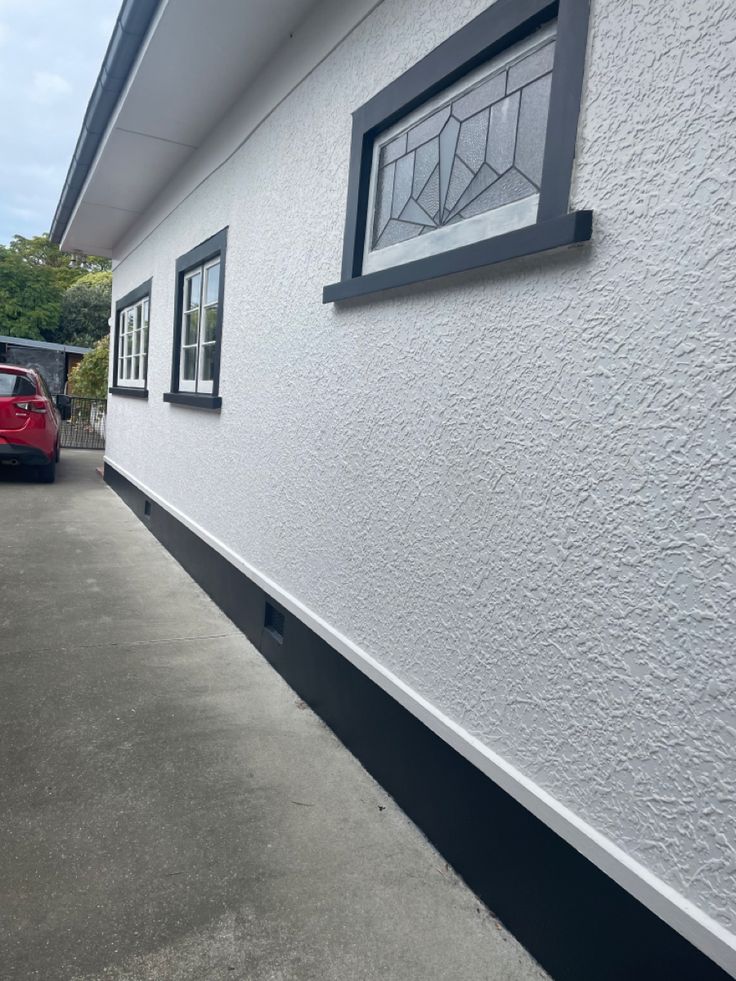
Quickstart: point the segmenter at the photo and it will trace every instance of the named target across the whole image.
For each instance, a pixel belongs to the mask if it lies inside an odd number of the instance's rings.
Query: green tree
[[[50,242],[47,235],[31,237],[15,236],[7,247],[0,245],[0,334],[52,341],[57,339],[63,292],[76,280],[90,272],[97,272],[110,267],[109,260],[97,257],[78,256],[62,252],[57,246]]]
[[[68,285],[75,277],[90,272],[109,271],[112,263],[107,258],[64,252],[48,238],[48,234],[29,237],[15,235],[7,248],[31,265],[42,265],[55,271],[59,278],[59,282]],[[67,275],[71,272],[71,278]]]
[[[66,289],[62,296],[59,328],[57,336],[61,343],[66,343],[91,346],[102,337],[109,333],[109,322],[111,307],[112,273],[108,271],[86,273]]]
[[[69,392],[72,394],[97,398],[102,398],[106,397],[108,382],[109,348],[109,334],[99,340],[93,347],[70,372],[68,383]]]
[[[44,267],[30,266],[9,250],[0,245],[0,334],[43,340],[57,328],[61,306],[61,291],[54,282],[49,270]]]

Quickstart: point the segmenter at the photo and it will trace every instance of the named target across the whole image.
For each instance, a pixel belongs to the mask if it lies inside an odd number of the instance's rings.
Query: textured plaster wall
[[[321,306],[321,287],[339,277],[351,111],[482,9],[485,0],[385,0],[267,120],[236,155],[133,251],[122,250],[114,281],[117,296],[153,275],[150,402],[111,398],[108,455],[279,584],[722,924],[734,929],[736,678],[735,344],[734,340],[736,9],[729,0],[594,0],[572,206],[595,210],[594,242],[580,250],[534,258],[341,308]],[[229,223],[220,415],[167,405],[175,257]]]

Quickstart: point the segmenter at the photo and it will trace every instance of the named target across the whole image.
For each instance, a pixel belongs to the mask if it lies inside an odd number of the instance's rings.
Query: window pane
[[[205,319],[203,343],[211,342],[215,341],[218,308],[216,305],[205,309]]]
[[[139,356],[134,356],[132,360],[132,380],[138,380],[139,376]]]
[[[146,323],[141,333],[141,352],[144,356],[147,354],[148,340],[148,327]]]
[[[126,333],[124,341],[124,354],[126,357],[131,355],[132,351],[132,333]]]
[[[143,324],[147,329],[149,322],[149,301],[147,298],[143,303]]]
[[[182,379],[192,381],[195,379],[196,359],[196,347],[184,348],[182,352]]]
[[[135,312],[133,308],[130,308],[127,312],[127,317],[126,330],[131,331],[135,328]]]
[[[203,345],[201,352],[201,367],[200,376],[203,381],[211,381],[213,378],[213,371],[214,353],[215,345]]]
[[[218,263],[210,267],[206,273],[206,286],[204,304],[210,304],[218,301],[219,280],[220,264]]]
[[[519,171],[537,185],[541,183],[542,168],[551,83],[551,75],[548,74],[526,86],[522,89],[516,148],[515,164]]]
[[[118,376],[119,380],[123,380],[125,377],[125,373],[124,369],[125,363],[124,358],[120,357],[118,363]]]
[[[133,353],[136,354],[139,352],[140,336],[140,331],[136,330],[133,334],[132,349]]]
[[[364,273],[463,244],[529,223],[541,179],[555,43],[551,24],[545,38],[538,36],[523,47],[497,57],[445,92],[426,101],[421,118],[414,111],[408,118],[403,134],[392,128],[375,145],[372,184],[373,203],[366,243],[370,251]],[[376,255],[389,246],[396,246],[391,255]],[[464,222],[485,214],[484,221]]]
[[[185,309],[188,310],[199,306],[200,301],[201,283],[201,273],[198,272],[186,281],[185,290]]]
[[[530,82],[544,74],[552,71],[554,59],[555,44],[553,40],[545,46],[527,55],[510,68],[508,75],[508,85],[507,92],[511,92]]]
[[[185,314],[184,323],[184,329],[183,344],[186,345],[196,344],[198,339],[199,315],[199,310],[195,308],[192,312]]]

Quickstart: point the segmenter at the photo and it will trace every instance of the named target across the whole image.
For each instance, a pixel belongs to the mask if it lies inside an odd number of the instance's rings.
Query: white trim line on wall
[[[298,600],[110,458],[105,455],[105,461],[153,501],[172,515],[280,603],[470,762],[604,872],[730,974],[736,978],[736,936],[629,855],[508,762],[444,714],[366,652]]]

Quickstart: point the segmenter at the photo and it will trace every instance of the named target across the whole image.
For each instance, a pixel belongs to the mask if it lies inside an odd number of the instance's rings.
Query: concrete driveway
[[[117,981],[240,979],[287,981],[374,979],[405,981],[529,981],[547,976],[442,862],[414,826],[98,477],[99,454],[65,450],[56,485],[44,486],[0,472],[0,834],[0,974],[4,981],[111,978]]]

